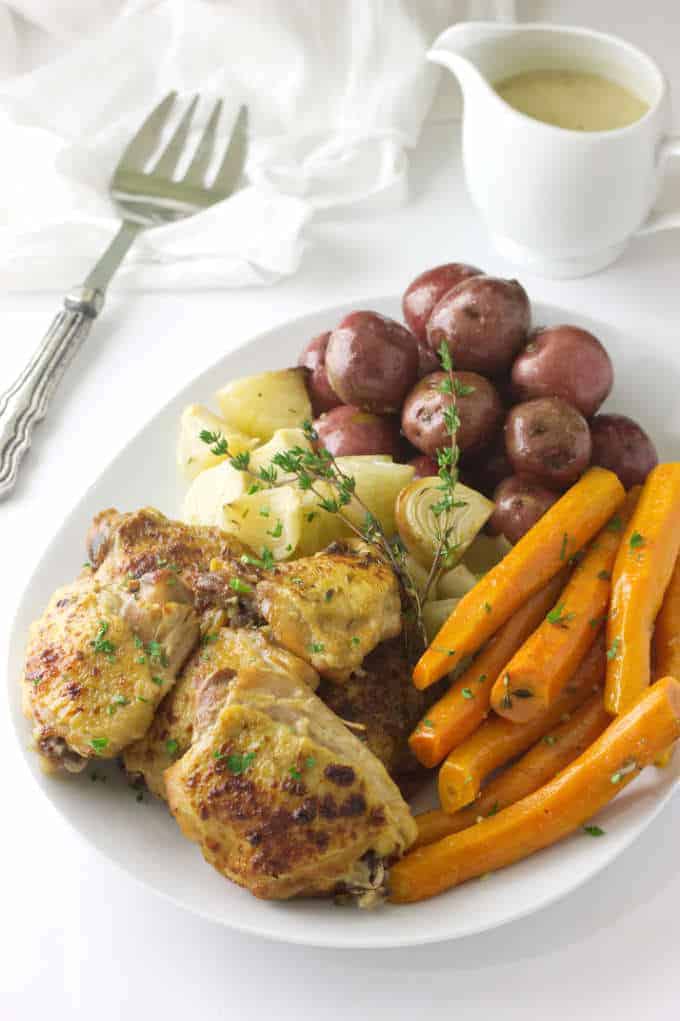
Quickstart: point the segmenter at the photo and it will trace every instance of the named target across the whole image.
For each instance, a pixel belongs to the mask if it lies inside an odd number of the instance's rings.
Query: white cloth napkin
[[[422,57],[436,33],[467,11],[458,0],[229,0],[226,4],[201,0],[49,0],[11,0],[9,8],[0,1],[0,119],[0,288],[65,290],[85,276],[116,230],[118,216],[107,195],[107,183],[122,149],[150,109],[172,88],[185,100],[196,90],[204,97],[194,119],[193,139],[197,139],[216,97],[224,96],[223,126],[229,127],[241,102],[249,107],[252,142],[243,186],[234,196],[187,220],[147,231],[136,243],[115,279],[124,287],[142,289],[221,287],[269,282],[296,271],[305,242],[305,227],[315,212],[357,207],[363,215],[405,199],[407,175],[406,149],[413,147],[435,91],[438,73]],[[67,50],[62,56],[24,74],[11,74],[23,66],[12,8]]]

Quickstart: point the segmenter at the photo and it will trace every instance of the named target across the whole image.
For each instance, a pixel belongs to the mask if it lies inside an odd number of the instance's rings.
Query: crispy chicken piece
[[[265,629],[232,629],[222,628],[208,638],[187,664],[180,679],[159,706],[152,724],[143,737],[125,750],[123,757],[126,771],[143,776],[148,788],[158,797],[166,798],[163,772],[192,745],[195,716],[208,697],[226,696],[226,688],[235,671],[252,668],[281,673],[295,678],[313,690],[318,686],[319,678],[315,670],[301,659],[272,643]]]
[[[164,773],[170,808],[186,837],[200,844],[204,856],[218,871],[264,899],[286,899],[294,896],[339,893],[357,897],[364,907],[383,898],[386,866],[404,852],[415,839],[416,826],[405,802],[379,760],[354,736],[305,684],[285,674],[246,669],[225,684],[226,692],[221,706],[212,698],[196,722],[197,733],[190,750]]]
[[[264,572],[256,590],[260,611],[270,627],[275,641],[309,662],[321,675],[339,680],[346,678],[380,642],[400,634],[402,625],[400,592],[395,575],[383,561],[367,551],[357,551],[345,544],[336,543],[326,551],[307,558],[277,565],[272,571]]]
[[[242,599],[230,583],[233,577],[240,579],[247,588],[253,589],[259,578],[257,569],[242,561],[241,556],[253,554],[248,548],[216,527],[191,526],[169,519],[154,508],[148,507],[132,512],[121,513],[111,508],[95,516],[87,538],[88,555],[101,582],[119,582],[134,590],[139,579],[158,568],[171,570],[191,591],[196,609],[204,618],[205,628],[222,623],[239,626],[260,622],[253,599]],[[220,566],[219,574],[211,572],[211,561],[218,559]]]
[[[148,729],[158,703],[174,682],[177,673],[199,638],[199,625],[187,588],[175,577],[170,589],[162,571],[144,581],[134,595],[115,586],[102,585],[89,569],[73,583],[55,591],[43,616],[31,626],[23,682],[24,713],[34,721],[34,742],[46,768],[79,772],[91,757],[116,757],[127,744],[140,738]]]
[[[365,659],[360,668],[352,672],[348,680],[339,684],[324,678],[317,693],[328,707],[341,718],[382,762],[392,777],[403,778],[420,774],[421,770],[408,745],[408,737],[431,701],[430,692],[418,691],[412,683],[412,669],[405,653],[403,636],[379,644]]]

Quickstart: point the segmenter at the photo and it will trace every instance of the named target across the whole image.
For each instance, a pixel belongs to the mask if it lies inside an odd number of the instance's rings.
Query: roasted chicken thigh
[[[305,683],[279,672],[246,669],[234,677],[226,675],[221,686],[208,686],[203,712],[196,717],[194,740],[189,750],[164,773],[169,806],[186,837],[198,843],[206,860],[222,873],[260,897],[279,900],[295,896],[339,893],[356,896],[364,905],[382,896],[387,865],[402,854],[415,839],[416,826],[408,808],[382,764],[333,714]]]

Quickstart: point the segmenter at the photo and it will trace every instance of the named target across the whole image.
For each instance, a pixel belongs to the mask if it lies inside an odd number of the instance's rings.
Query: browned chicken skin
[[[262,898],[283,899],[295,896],[340,893],[356,896],[366,905],[383,894],[386,864],[400,856],[415,839],[416,827],[405,802],[380,762],[338,719],[307,686],[281,673],[247,670],[224,682],[222,707],[213,700],[188,752],[164,773],[170,808],[186,836],[200,844],[205,859],[223,874]]]
[[[309,662],[323,676],[341,680],[347,677],[380,642],[400,634],[402,626],[400,593],[396,578],[388,566],[373,554],[338,543],[328,551],[288,563],[277,565],[272,571],[264,573],[257,587],[257,598],[260,611],[270,626],[274,640]]]
[[[241,669],[257,668],[282,673],[295,678],[313,690],[318,686],[319,676],[311,666],[286,650],[274,645],[265,629],[237,629],[223,628],[213,634],[190,659],[177,683],[159,706],[153,721],[143,738],[128,747],[122,756],[128,773],[142,775],[148,788],[159,797],[165,798],[164,770],[191,746],[194,734],[194,724],[201,700],[205,701],[206,692],[218,690],[223,681]]]
[[[399,587],[389,567],[365,549],[339,543],[323,553],[268,569],[239,543],[216,528],[191,527],[168,519],[151,507],[126,514],[109,509],[96,517],[87,539],[92,568],[54,594],[44,614],[31,628],[23,684],[25,713],[33,720],[36,748],[49,767],[77,771],[91,758],[123,756],[127,771],[143,776],[150,790],[167,800],[185,835],[199,843],[208,862],[260,897],[280,898],[341,891],[369,902],[381,895],[386,864],[403,853],[415,837],[415,824],[388,772],[411,768],[404,751],[406,736],[420,712],[422,696],[408,684],[399,634],[402,626]],[[313,693],[319,682],[317,670],[324,675],[324,702]],[[361,741],[335,713],[358,725]]]

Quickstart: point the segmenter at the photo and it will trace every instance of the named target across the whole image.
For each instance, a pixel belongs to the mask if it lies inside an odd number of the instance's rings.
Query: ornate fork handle
[[[0,499],[14,487],[21,460],[30,447],[34,427],[45,415],[50,398],[70,362],[87,336],[94,320],[103,306],[103,293],[97,289],[84,286],[75,290],[65,298],[63,310],[57,315],[41,344],[26,367],[14,382],[0,397]]]

